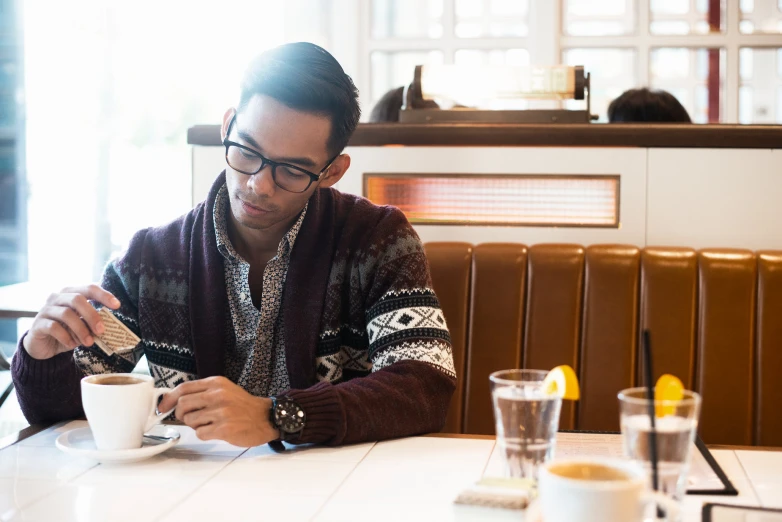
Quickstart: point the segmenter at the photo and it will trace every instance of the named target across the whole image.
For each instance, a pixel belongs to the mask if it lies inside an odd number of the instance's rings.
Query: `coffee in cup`
[[[155,388],[152,376],[129,374],[103,374],[84,377],[81,382],[83,408],[92,432],[97,448],[101,450],[111,450],[134,449],[141,447],[143,434],[162,421],[171,412],[157,413],[157,406],[160,396],[171,390]]]
[[[622,470],[612,466],[596,462],[566,462],[558,465],[551,466],[550,471],[553,474],[562,477],[583,480],[613,481],[616,480],[631,480],[632,476]]]
[[[629,461],[610,459],[583,459],[557,460],[547,463],[540,472],[538,488],[540,507],[543,520],[547,522],[596,522],[615,521],[638,522],[642,520],[647,505],[653,501],[663,506],[669,512],[669,519],[676,519],[678,508],[675,502],[664,495],[646,490],[646,475],[643,469]]]
[[[144,381],[134,376],[130,377],[122,375],[105,375],[95,379],[93,382],[98,385],[125,385],[138,384]]]

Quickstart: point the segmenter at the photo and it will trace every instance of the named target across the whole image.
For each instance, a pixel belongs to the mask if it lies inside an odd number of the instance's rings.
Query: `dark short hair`
[[[308,42],[299,42],[282,45],[266,51],[253,60],[247,70],[241,83],[241,92],[238,110],[243,109],[254,95],[266,95],[293,109],[325,115],[330,118],[332,126],[327,148],[332,155],[339,154],[345,148],[359,121],[360,109],[358,102],[358,91],[351,78],[347,75],[334,57],[321,47]]]
[[[608,118],[610,123],[625,122],[655,122],[692,123],[691,119],[685,108],[672,94],[663,90],[652,90],[645,88],[627,90],[609,104],[608,111]]]

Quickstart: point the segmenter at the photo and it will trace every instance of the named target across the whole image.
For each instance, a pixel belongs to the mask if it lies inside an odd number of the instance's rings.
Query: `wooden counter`
[[[782,149],[782,126],[750,125],[636,124],[556,124],[542,125],[520,124],[398,124],[360,124],[349,143],[351,147],[392,145],[407,146],[554,146],[675,148],[727,148]],[[198,125],[188,129],[188,141],[189,145],[220,146],[220,125]]]

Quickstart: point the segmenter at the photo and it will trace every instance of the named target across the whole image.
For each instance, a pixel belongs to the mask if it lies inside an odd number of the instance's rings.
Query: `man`
[[[449,334],[431,283],[422,244],[402,213],[332,189],[349,167],[351,158],[342,152],[359,121],[358,91],[334,58],[319,46],[299,42],[269,50],[252,63],[244,79],[239,104],[225,113],[221,131],[226,151],[227,169],[217,178],[205,202],[171,224],[137,232],[124,255],[106,266],[101,287],[70,288],[51,296],[22,340],[12,368],[21,408],[30,422],[52,421],[82,416],[79,379],[88,374],[131,371],[144,354],[158,386],[174,388],[159,404],[161,412],[170,409],[202,439],[219,439],[244,447],[280,440],[337,445],[441,430],[455,382]],[[94,336],[103,333],[103,325],[88,299],[109,309],[142,339],[136,347],[108,357],[94,345]]]

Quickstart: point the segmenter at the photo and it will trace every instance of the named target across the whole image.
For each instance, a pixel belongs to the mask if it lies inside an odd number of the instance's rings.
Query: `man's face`
[[[227,139],[253,149],[272,161],[290,164],[317,174],[326,166],[331,157],[326,149],[331,130],[331,120],[326,116],[294,110],[268,96],[256,95],[237,115]],[[304,193],[288,192],[275,184],[270,166],[251,176],[236,171],[226,164],[226,183],[230,198],[231,210],[235,220],[241,226],[257,230],[273,229],[287,226],[303,208],[317,186],[332,186],[344,172],[344,156],[340,156],[321,177],[321,182],[313,182]],[[224,120],[222,131],[224,138],[234,111],[229,109]]]

